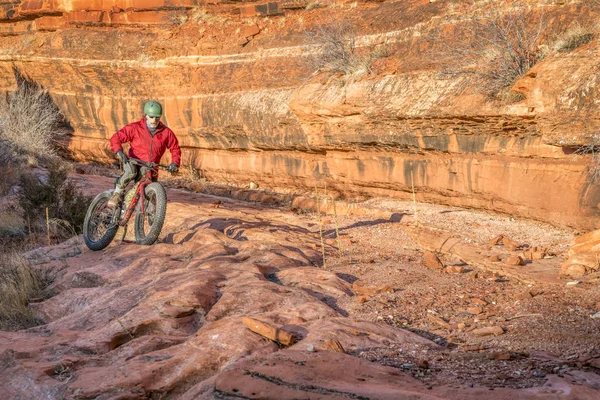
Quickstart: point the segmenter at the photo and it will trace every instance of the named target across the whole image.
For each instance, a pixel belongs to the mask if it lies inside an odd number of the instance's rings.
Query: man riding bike
[[[128,156],[123,152],[122,144],[130,142],[129,157],[136,158],[141,160],[158,164],[166,149],[170,150],[172,161],[167,170],[171,172],[177,172],[180,164],[181,152],[178,141],[173,131],[160,121],[162,114],[162,107],[157,101],[151,100],[144,105],[144,117],[139,121],[128,124],[113,135],[110,140],[111,147],[123,164],[123,173],[117,180],[114,192],[107,205],[115,209],[123,197],[127,186],[138,175],[138,167],[128,162]],[[158,175],[156,170],[154,178]]]

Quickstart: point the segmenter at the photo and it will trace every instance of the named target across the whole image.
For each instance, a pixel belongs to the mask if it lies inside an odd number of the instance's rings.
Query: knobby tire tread
[[[89,237],[90,221],[92,217],[97,211],[97,206],[109,200],[112,194],[110,191],[105,191],[95,197],[90,204],[87,210],[83,226],[83,236],[85,244],[90,250],[97,251],[104,249],[113,241],[119,227],[116,223],[114,227],[109,228],[101,238],[95,241]]]
[[[146,196],[153,192],[156,197],[156,209],[153,223],[146,235],[144,228],[147,222],[145,216],[138,211],[135,216],[134,231],[137,243],[141,245],[152,245],[158,238],[161,232],[166,216],[167,196],[164,188],[159,182],[153,182],[145,188]]]

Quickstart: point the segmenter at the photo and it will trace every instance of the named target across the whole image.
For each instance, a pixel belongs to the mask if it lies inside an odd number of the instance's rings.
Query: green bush
[[[29,221],[35,226],[46,225],[46,209],[48,209],[48,219],[52,221],[57,235],[60,236],[58,231],[63,230],[63,236],[73,233],[80,233],[89,201],[81,192],[72,181],[68,180],[68,174],[67,167],[63,164],[53,163],[48,170],[48,174],[44,179],[32,173],[24,173],[21,177],[20,182],[19,203],[24,213],[24,218]]]

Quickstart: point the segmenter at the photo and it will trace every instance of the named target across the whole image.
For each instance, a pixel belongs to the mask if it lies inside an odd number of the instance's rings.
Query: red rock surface
[[[374,196],[411,197],[413,190],[418,200],[498,211],[580,229],[593,229],[598,224],[600,193],[590,178],[590,155],[571,154],[580,146],[587,146],[598,117],[591,93],[596,93],[596,82],[572,77],[593,76],[599,45],[594,41],[569,53],[559,53],[546,58],[513,87],[527,98],[514,104],[495,104],[469,88],[464,76],[438,75],[437,59],[429,60],[430,35],[438,30],[448,34],[472,12],[472,2],[425,1],[343,2],[309,9],[295,3],[222,3],[218,1],[168,0],[52,1],[4,1],[0,6],[0,91],[14,89],[13,64],[48,89],[75,130],[68,144],[77,160],[107,160],[111,157],[105,139],[124,124],[138,118],[143,102],[153,97],[165,104],[165,121],[178,135],[184,148],[184,164],[197,168],[211,181],[246,186],[252,181],[261,187],[284,192],[313,190],[316,181],[347,197]],[[392,55],[375,63],[370,74],[349,79],[324,73],[313,76],[306,62],[312,46],[303,33],[330,22],[332,13],[353,21],[361,49],[386,44]],[[570,22],[597,18],[598,10],[593,2],[577,1],[543,3],[524,0],[503,3],[502,13],[514,6],[531,6],[534,13],[543,9],[548,23],[567,26]]]
[[[44,319],[46,324],[17,332],[0,332],[0,392],[8,398],[34,399],[47,398],[152,398],[177,399],[237,397],[286,398],[347,398],[349,394],[373,398],[476,399],[484,395],[490,399],[539,398],[594,399],[598,394],[598,374],[591,372],[599,355],[589,351],[597,341],[597,326],[580,324],[578,331],[566,323],[548,322],[570,339],[555,338],[582,359],[547,358],[537,362],[534,354],[524,356],[518,349],[529,339],[531,350],[549,345],[537,335],[519,331],[519,323],[527,320],[500,317],[507,312],[516,313],[512,290],[523,290],[520,282],[498,283],[430,270],[418,262],[388,262],[390,255],[410,257],[386,244],[390,241],[406,247],[406,224],[387,220],[341,223],[342,232],[355,236],[364,228],[382,229],[388,233],[367,232],[358,252],[346,247],[351,262],[334,262],[337,252],[328,248],[329,269],[321,268],[320,236],[312,220],[281,209],[170,189],[167,221],[158,244],[148,247],[116,242],[102,252],[92,252],[83,247],[79,238],[27,253],[27,258],[38,268],[54,275],[48,298],[31,305]],[[293,334],[298,341],[286,350],[250,330],[242,323],[244,317],[252,317]],[[468,286],[467,308],[478,312],[459,324],[455,318],[465,314],[451,304],[459,297],[452,295],[442,301],[434,295],[424,295],[433,281],[440,291]],[[432,315],[440,328],[419,329],[416,321],[409,330],[396,325],[397,311],[406,319],[416,310],[400,306],[417,300],[418,312]],[[476,350],[450,350],[438,334],[457,341],[456,330],[476,341]],[[469,362],[459,361],[467,351],[482,352],[475,358],[480,368],[487,363],[504,370],[468,374]],[[539,376],[528,374],[526,388],[501,377],[506,370],[538,371]],[[78,177],[92,194],[112,184],[112,178]],[[492,355],[508,339],[517,353],[485,358],[486,342]],[[540,284],[538,291],[530,290],[527,298],[553,299],[543,291],[557,291],[556,287]],[[352,288],[376,288],[360,306]],[[583,296],[577,300],[587,321],[588,300]],[[444,375],[456,371],[464,375],[448,381]],[[491,378],[495,383],[491,392],[482,378]],[[459,383],[463,378],[477,383],[475,388]],[[418,269],[408,276],[397,267]],[[346,352],[330,351],[332,341]],[[509,290],[505,297],[494,298],[498,290]],[[556,317],[537,303],[548,319]],[[411,294],[413,282],[419,282],[417,294]],[[580,312],[568,314],[569,321],[579,317]],[[368,274],[366,268],[375,268],[376,274]],[[454,307],[454,316],[443,315]],[[373,249],[383,240],[384,248]]]

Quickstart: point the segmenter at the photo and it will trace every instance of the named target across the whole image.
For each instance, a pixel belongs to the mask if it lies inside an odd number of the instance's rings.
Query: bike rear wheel
[[[114,217],[115,213],[121,211],[107,207],[107,203],[112,195],[112,191],[105,191],[96,196],[88,208],[85,217],[83,227],[83,236],[86,246],[91,250],[96,251],[101,250],[108,246],[115,236],[119,226]]]
[[[139,204],[134,223],[134,231],[137,243],[143,245],[152,245],[158,239],[164,223],[166,215],[167,194],[164,188],[159,182],[154,182],[145,187],[144,211],[143,215]]]

